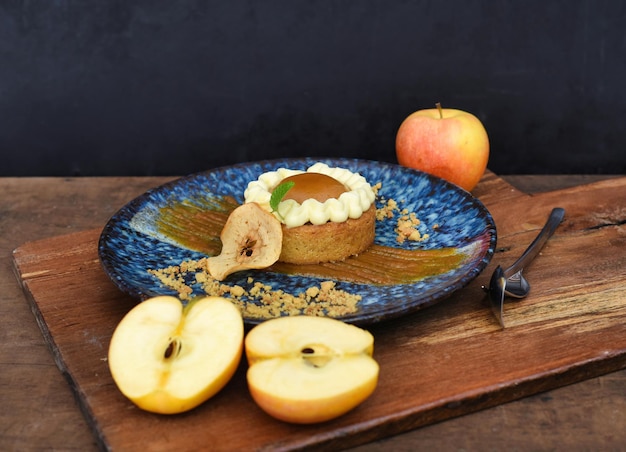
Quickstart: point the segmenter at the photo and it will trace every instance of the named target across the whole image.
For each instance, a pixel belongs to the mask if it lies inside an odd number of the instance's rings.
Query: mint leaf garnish
[[[295,184],[292,180],[278,184],[280,185],[276,186],[272,192],[270,199],[270,206],[273,212],[278,212],[278,206],[281,201],[287,193]]]

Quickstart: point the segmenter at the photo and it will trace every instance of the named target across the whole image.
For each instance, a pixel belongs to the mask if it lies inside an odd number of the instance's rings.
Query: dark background
[[[434,106],[435,102],[475,113],[489,132],[492,150],[489,167],[497,173],[626,173],[626,91],[626,2],[606,0],[517,1],[495,0],[404,1],[384,0],[267,1],[121,0],[0,0],[0,176],[179,175],[237,162],[279,157],[316,156],[355,157],[395,162],[394,136],[401,121],[413,111]]]

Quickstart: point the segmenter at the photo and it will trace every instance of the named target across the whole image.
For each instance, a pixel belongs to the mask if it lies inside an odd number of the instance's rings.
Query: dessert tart
[[[282,168],[264,173],[256,180],[249,183],[244,193],[245,202],[255,202],[268,211],[273,213],[281,222],[283,233],[282,250],[278,261],[296,264],[314,264],[323,262],[340,261],[363,252],[373,243],[375,235],[376,212],[374,190],[363,176],[343,168],[334,167],[318,162],[305,171]],[[270,205],[272,191],[286,180],[295,183],[282,199],[275,212]]]

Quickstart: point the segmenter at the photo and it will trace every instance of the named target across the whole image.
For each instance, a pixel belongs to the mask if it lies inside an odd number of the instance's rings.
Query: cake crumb
[[[388,199],[383,205],[382,207],[377,209],[376,214],[376,218],[378,221],[382,221],[386,219],[390,219],[394,217],[396,211],[400,211],[396,201],[392,199]]]
[[[429,238],[429,234],[425,233],[423,234],[417,229],[421,223],[414,212],[408,213],[403,212],[399,219],[395,230],[397,234],[396,239],[398,243],[404,243],[405,240],[414,241],[423,241]]]
[[[207,296],[219,296],[229,298],[242,312],[247,318],[268,318],[289,315],[308,315],[338,317],[348,315],[356,312],[358,303],[363,297],[337,288],[336,281],[324,281],[319,284],[308,287],[302,292],[297,294],[292,294],[263,283],[251,277],[246,278],[247,288],[239,284],[230,285],[216,280],[210,276],[206,262],[206,257],[198,260],[187,260],[176,266],[171,266],[160,269],[148,269],[148,273],[157,278],[162,285],[176,291],[181,301],[189,300],[193,294],[193,285],[198,284]]]
[[[398,215],[396,226],[394,230],[396,233],[396,239],[397,243],[401,244],[407,241],[421,242],[427,240],[430,236],[429,234],[420,232],[419,227],[422,223],[415,213],[405,208],[401,209],[397,201],[393,199],[380,199],[381,207],[377,209],[376,214],[377,221],[391,220]],[[436,229],[437,225],[432,229]]]

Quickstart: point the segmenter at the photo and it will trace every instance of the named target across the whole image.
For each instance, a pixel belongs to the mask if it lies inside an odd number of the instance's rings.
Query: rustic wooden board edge
[[[39,278],[42,274],[23,274],[21,266],[21,257],[30,255],[32,249],[36,249],[39,245],[51,243],[55,240],[62,240],[82,244],[81,237],[87,235],[95,248],[100,232],[100,227],[49,238],[26,242],[12,251],[12,264],[13,271],[25,295],[26,300],[40,330],[46,344],[52,355],[57,368],[69,386],[75,402],[92,433],[97,446],[99,450],[111,450],[106,440],[84,392],[80,387],[76,377],[66,362],[63,353],[52,335],[39,305],[30,287],[31,280]]]
[[[478,396],[467,395],[467,399],[459,401],[447,400],[426,411],[411,413],[404,412],[387,418],[387,425],[380,420],[374,423],[364,423],[348,433],[351,441],[346,441],[346,437],[336,438],[331,430],[326,436],[318,435],[314,443],[309,444],[305,441],[298,441],[291,444],[283,444],[286,450],[309,448],[333,450],[338,446],[345,447],[354,446],[377,439],[468,413],[477,411],[551,389],[624,368],[626,364],[626,353],[617,353],[607,358],[590,360],[578,366],[560,369],[554,374],[555,378],[552,382],[548,379],[535,379],[507,386],[501,386]],[[90,422],[95,419],[90,411],[87,403],[81,400],[80,391],[66,365],[61,354],[56,353],[54,340],[47,329],[45,323],[34,296],[31,292],[26,278],[22,284],[32,311],[45,338],[53,353],[58,367],[69,383],[82,411],[95,433],[100,448],[104,450],[110,449],[105,437],[101,437],[97,425]],[[26,243],[14,251],[14,268],[18,281],[22,282],[21,274],[17,258],[20,252],[26,251],[29,246],[49,241],[51,239],[44,239],[39,241]],[[97,235],[98,229],[69,234],[77,238],[87,234]]]
[[[280,444],[280,450],[312,449],[321,450],[333,450],[339,447],[350,447],[462,415],[478,411],[551,389],[617,370],[626,367],[626,352],[615,354],[608,359],[592,359],[578,366],[559,368],[551,375],[544,375],[522,382],[517,381],[508,385],[501,385],[476,394],[460,394],[454,399],[443,400],[426,410],[414,410],[414,412],[402,412],[386,418],[360,424],[344,430],[341,437],[337,438],[334,430],[308,439]],[[98,428],[97,420],[91,411],[85,397],[81,397],[80,389],[77,385],[74,377],[64,360],[63,356],[57,349],[40,310],[30,289],[29,281],[43,276],[34,272],[23,281],[23,287],[32,311],[53,354],[58,367],[70,385],[79,406],[94,433],[99,449],[110,450],[109,445],[102,429]],[[99,231],[94,229],[52,239],[75,241],[79,247],[82,240],[92,240]],[[36,243],[26,244],[16,251],[15,269],[16,275],[20,274],[19,260],[18,255],[23,252],[28,253],[29,248],[38,246],[41,242],[52,243],[50,238]]]
[[[386,419],[368,423],[368,427],[354,432],[353,436],[361,435],[358,440],[352,443],[342,440],[341,444],[336,444],[337,438],[332,437],[332,432],[329,432],[329,440],[308,443],[300,442],[282,450],[288,451],[297,450],[335,451],[339,447],[354,447],[416,429],[487,409],[576,383],[626,368],[626,352],[612,355],[609,360],[603,359],[590,360],[582,365],[564,368],[542,378],[536,378],[497,387],[492,391],[483,393],[471,394],[459,394],[459,400],[446,400],[439,404],[434,405],[429,409],[409,414],[405,413],[399,413]]]
[[[565,368],[549,375],[553,380],[545,376],[494,388],[494,391],[472,394],[459,394],[459,400],[444,400],[428,409],[409,413],[397,413],[384,419],[364,423],[353,429],[344,436],[337,438],[332,430],[309,441],[298,441],[283,444],[271,450],[288,451],[335,451],[339,448],[350,448],[430,425],[477,412],[582,381],[626,368],[626,352],[613,355],[610,360],[590,360],[582,365]]]
[[[90,407],[86,397],[80,395],[84,394],[77,382],[77,380],[71,371],[64,358],[62,353],[49,329],[39,306],[36,301],[34,296],[30,289],[28,281],[22,280],[18,278],[32,313],[36,320],[45,342],[53,357],[55,363],[59,371],[69,386],[75,402],[81,412],[95,439],[97,447],[101,450],[106,451],[111,450],[98,426],[97,419]],[[14,259],[14,271],[19,275],[19,267]]]

